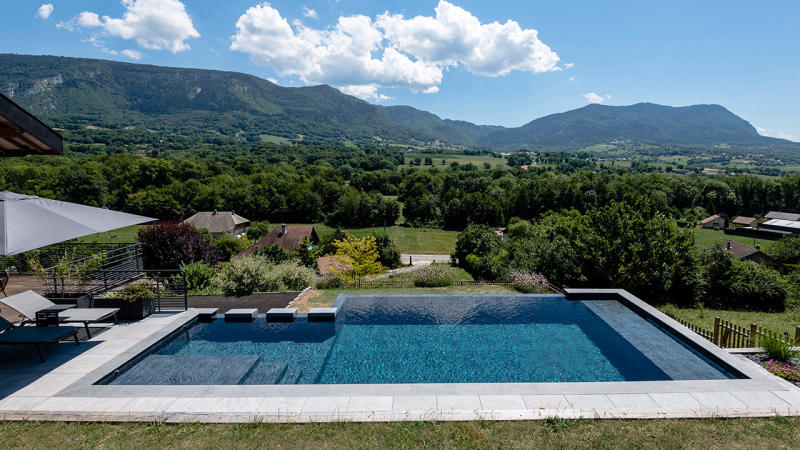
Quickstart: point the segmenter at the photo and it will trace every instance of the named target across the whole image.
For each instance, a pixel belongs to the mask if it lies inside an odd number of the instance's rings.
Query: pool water
[[[340,297],[341,308],[336,322],[308,322],[302,319],[289,323],[267,323],[263,317],[251,323],[233,323],[220,320],[194,325],[106,382],[113,384],[327,384],[563,382],[722,379],[734,377],[669,333],[614,300],[573,301],[558,295],[349,295]]]

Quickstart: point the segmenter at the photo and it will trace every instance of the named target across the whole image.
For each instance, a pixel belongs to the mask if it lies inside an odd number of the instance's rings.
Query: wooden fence
[[[795,335],[792,339],[788,332],[780,333],[766,329],[754,323],[748,327],[740,326],[722,318],[716,317],[713,330],[708,330],[702,327],[682,319],[675,319],[680,323],[696,333],[717,345],[724,348],[753,348],[761,346],[761,341],[765,338],[770,338],[779,340],[786,343],[800,346],[800,326],[795,327]]]

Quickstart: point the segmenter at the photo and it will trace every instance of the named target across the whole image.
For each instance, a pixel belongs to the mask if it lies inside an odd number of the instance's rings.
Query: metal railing
[[[72,255],[74,259],[81,259],[92,255],[105,253],[110,251],[135,245],[133,242],[101,243],[84,243],[66,242],[52,245],[36,250],[39,261],[43,267],[50,267],[54,266],[66,255]],[[18,273],[31,273],[33,270],[28,261],[29,252],[8,256],[0,256],[0,270]]]
[[[167,269],[151,270],[140,269],[136,270],[108,270],[104,271],[109,279],[122,280],[126,282],[117,284],[111,288],[100,280],[95,281],[92,285],[87,286],[86,293],[92,300],[105,294],[114,288],[120,288],[125,284],[130,284],[136,282],[146,282],[153,285],[156,293],[155,302],[155,311],[163,311],[186,310],[188,306],[188,287],[185,272],[179,269]]]
[[[127,274],[132,274],[142,270],[143,266],[141,244],[137,243],[129,243],[116,246],[99,253],[92,253],[73,260],[66,263],[66,272],[72,272],[79,271],[81,267],[89,263],[94,258],[101,258],[99,266],[90,273],[85,273],[82,280],[69,279],[59,274],[58,267],[54,265],[47,268],[47,279],[45,283],[45,294],[62,295],[84,293],[87,285],[96,286],[97,282],[101,280],[106,291],[120,285],[130,283],[131,279],[126,278]]]

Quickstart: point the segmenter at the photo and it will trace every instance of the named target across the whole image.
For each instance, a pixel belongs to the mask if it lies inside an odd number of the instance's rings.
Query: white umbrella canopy
[[[79,237],[152,221],[156,219],[94,207],[5,191],[0,191],[0,255],[12,255]]]

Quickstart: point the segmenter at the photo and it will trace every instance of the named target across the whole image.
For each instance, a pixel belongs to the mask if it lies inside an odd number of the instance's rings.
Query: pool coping
[[[800,415],[800,388],[772,375],[755,363],[717,347],[626,291],[615,289],[567,289],[567,299],[613,299],[652,319],[718,363],[748,377],[744,379],[541,383],[370,384],[354,385],[258,385],[173,386],[101,385],[94,384],[172,334],[186,329],[197,320],[198,313],[191,310],[164,324],[161,328],[50,396],[12,394],[12,401],[0,400],[0,419],[93,420],[154,420],[223,422],[256,420],[286,422],[350,420],[360,421],[389,420],[473,420],[478,419],[513,420],[552,417],[626,417],[630,418]],[[348,295],[341,294],[333,304],[339,307]],[[397,405],[411,405],[410,409],[396,410]],[[94,411],[91,405],[102,405],[102,412]],[[43,403],[27,408],[26,401]],[[502,294],[512,296],[529,294]]]

